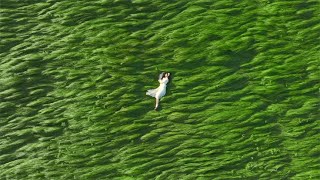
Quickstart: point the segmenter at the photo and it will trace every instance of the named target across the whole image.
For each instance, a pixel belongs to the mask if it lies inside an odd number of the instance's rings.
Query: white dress
[[[146,92],[146,96],[147,95],[154,97],[158,99],[162,98],[166,93],[166,87],[169,80],[168,77],[164,77],[164,78],[158,80],[160,84],[160,86],[156,89],[151,89]]]

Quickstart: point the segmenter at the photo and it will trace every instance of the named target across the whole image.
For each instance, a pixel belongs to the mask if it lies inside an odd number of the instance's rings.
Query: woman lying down
[[[167,84],[169,81],[169,79],[170,73],[167,73],[163,72],[159,75],[159,79],[158,80],[160,84],[158,88],[154,89],[151,89],[146,92],[146,96],[147,95],[157,98],[156,99],[155,109],[156,111],[159,105],[160,98],[162,98],[166,93],[166,88]]]

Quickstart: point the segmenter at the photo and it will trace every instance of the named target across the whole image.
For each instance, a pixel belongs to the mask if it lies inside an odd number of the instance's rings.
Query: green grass
[[[298,1],[271,0],[253,1],[246,0],[240,1],[229,0],[213,1],[204,0],[182,1],[107,0],[93,1],[25,1],[3,0],[0,5],[0,76],[0,179],[239,179],[320,179],[319,112],[320,3],[314,0]],[[166,95],[161,101],[160,111],[154,111],[154,99],[145,95],[146,90],[158,87],[157,76],[162,71],[172,72],[172,80],[168,86]]]

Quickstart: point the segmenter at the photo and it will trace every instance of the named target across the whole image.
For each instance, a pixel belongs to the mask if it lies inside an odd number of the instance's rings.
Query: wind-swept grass
[[[3,0],[0,5],[0,146],[0,179],[201,179],[319,179],[320,158],[319,143],[319,101],[320,3],[314,0],[298,1],[237,1],[231,0],[211,1],[207,0],[181,1],[106,0],[94,1],[25,1]],[[157,76],[162,71],[172,72],[172,78],[167,89],[167,94],[161,101],[160,111],[153,111],[155,100],[145,95],[146,90],[158,87]]]

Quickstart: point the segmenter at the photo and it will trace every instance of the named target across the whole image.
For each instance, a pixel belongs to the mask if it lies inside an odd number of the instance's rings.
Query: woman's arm
[[[162,72],[159,76],[159,78],[157,79],[161,80],[163,78],[164,74],[164,72]]]

